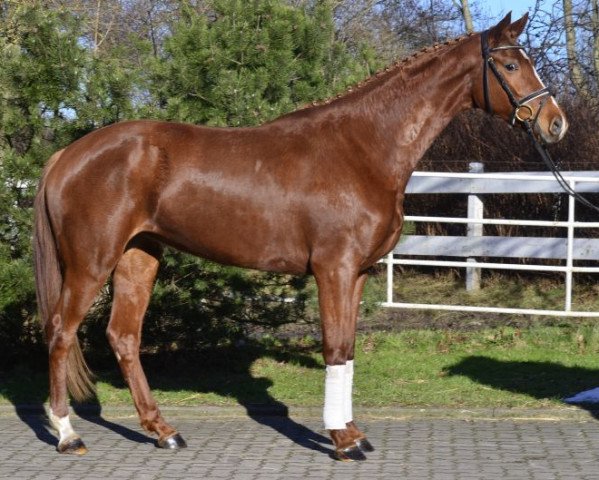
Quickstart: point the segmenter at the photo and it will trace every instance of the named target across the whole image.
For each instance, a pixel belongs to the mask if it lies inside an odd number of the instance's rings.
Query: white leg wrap
[[[345,424],[353,420],[352,402],[353,377],[354,371],[354,360],[350,360],[346,362],[344,380],[345,378],[344,393],[344,399],[343,410]]]
[[[345,385],[346,381],[345,376],[346,365],[333,365],[335,366],[326,365],[325,390],[325,396],[323,416],[324,424],[326,429],[331,430],[345,429],[344,407],[345,401]]]
[[[59,444],[63,443],[74,438],[79,438],[73,429],[70,422],[68,415],[62,417],[58,417],[53,413],[52,409],[49,409],[49,419],[52,427],[58,431],[60,437]]]

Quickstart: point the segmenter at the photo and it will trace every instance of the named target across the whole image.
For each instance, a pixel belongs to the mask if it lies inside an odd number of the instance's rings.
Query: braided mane
[[[472,37],[475,33],[469,33],[444,42],[435,43],[431,46],[426,47],[408,56],[403,58],[388,66],[376,72],[367,78],[332,97],[322,100],[317,100],[302,106],[295,111],[299,111],[329,104],[334,101],[342,98],[359,91],[385,76],[394,74],[399,70],[411,66],[416,60],[420,60],[426,55],[432,53],[440,53],[449,47],[454,46],[467,38]]]

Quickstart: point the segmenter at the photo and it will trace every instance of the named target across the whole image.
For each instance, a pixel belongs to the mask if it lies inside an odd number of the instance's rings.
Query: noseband
[[[481,46],[484,65],[483,72],[483,86],[485,106],[487,112],[493,114],[493,109],[491,103],[489,88],[488,73],[489,68],[490,68],[508,97],[513,109],[509,123],[513,126],[517,120],[524,123],[529,123],[532,119],[532,125],[535,125],[541,110],[545,103],[552,94],[547,87],[538,90],[518,100],[513,93],[504,76],[499,70],[492,55],[491,57],[492,52],[511,49],[524,49],[523,45],[509,45],[490,48],[488,42],[489,31],[487,30],[481,33]],[[531,106],[527,104],[538,97],[548,96],[542,100],[536,115]]]

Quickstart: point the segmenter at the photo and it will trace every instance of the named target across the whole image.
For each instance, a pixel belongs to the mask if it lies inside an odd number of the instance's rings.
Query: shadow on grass
[[[333,445],[329,439],[296,422],[288,416],[288,407],[271,396],[268,390],[273,384],[269,378],[254,378],[250,370],[255,361],[264,358],[272,358],[279,362],[292,362],[307,368],[323,368],[310,355],[299,347],[261,344],[257,342],[249,342],[241,347],[231,346],[191,353],[187,352],[146,355],[141,359],[151,387],[165,391],[176,391],[187,390],[199,393],[213,393],[225,397],[233,398],[246,409],[248,416],[257,422],[273,429],[302,447],[331,455],[333,450],[322,445]],[[53,446],[57,446],[57,439],[50,429],[44,407],[48,394],[47,372],[29,371],[25,372],[14,371],[0,385],[0,393],[13,404],[17,415],[35,434],[40,441]],[[131,441],[139,443],[157,443],[153,438],[103,418],[101,405],[96,398],[85,404],[72,404],[73,411],[82,418],[112,431]],[[97,374],[98,379],[119,388],[126,387],[118,370],[114,361],[112,369]]]
[[[580,367],[570,367],[550,362],[528,362],[499,360],[483,356],[470,356],[445,369],[446,374],[456,376],[465,376],[476,382],[493,388],[521,394],[525,394],[537,399],[556,399],[561,401],[578,393],[596,388],[599,384],[599,370]],[[581,403],[575,405],[590,412],[595,418],[599,420],[599,403]]]

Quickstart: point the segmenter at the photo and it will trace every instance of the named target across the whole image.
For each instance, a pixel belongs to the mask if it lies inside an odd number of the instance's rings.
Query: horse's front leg
[[[323,415],[325,427],[329,432],[335,446],[335,457],[341,461],[365,460],[366,458],[356,441],[365,437],[357,428],[353,422],[352,405],[353,362],[357,310],[354,302],[361,294],[366,275],[360,275],[350,268],[340,268],[333,270],[325,268],[321,269],[313,268],[314,273],[319,289],[319,299],[323,337],[323,355],[326,367],[325,386],[325,397]]]
[[[365,435],[357,426],[353,419],[352,404],[353,377],[354,373],[355,341],[355,336],[356,328],[364,287],[368,276],[365,272],[358,276],[354,290],[352,301],[352,313],[351,318],[352,324],[351,328],[353,332],[353,340],[346,367],[345,375],[346,381],[346,401],[344,404],[346,419],[346,428],[357,446],[364,452],[373,452],[374,448]]]

